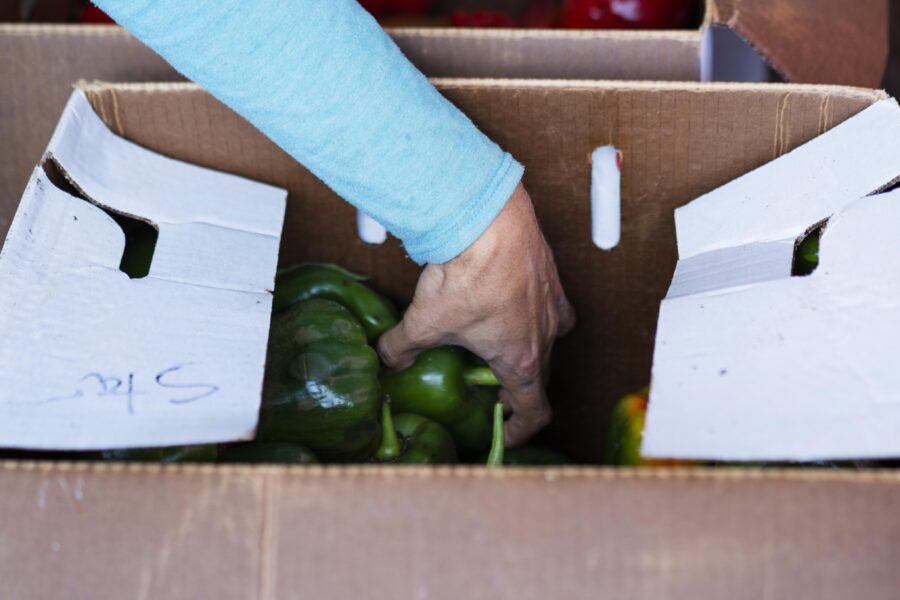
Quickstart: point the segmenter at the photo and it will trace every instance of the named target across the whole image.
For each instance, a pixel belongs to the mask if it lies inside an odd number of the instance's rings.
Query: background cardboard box
[[[751,1],[707,0],[701,28],[691,30],[655,31],[494,30],[439,28],[396,28],[388,30],[410,59],[429,76],[504,77],[647,80],[766,79],[770,72],[752,48],[756,49],[787,80],[805,83],[837,83],[876,87],[881,80],[887,54],[887,0],[755,0]],[[73,85],[79,79],[113,81],[170,81],[182,79],[167,63],[118,27],[103,25],[0,25],[0,165],[0,216],[15,204],[34,165],[38,161]],[[64,18],[60,0],[38,4],[46,18]],[[0,217],[0,237],[5,237],[8,220]],[[712,64],[712,55],[718,52],[725,57]]]
[[[722,469],[644,470],[585,467],[522,469],[358,467],[262,468],[8,462],[0,468],[0,576],[12,597],[45,597],[65,590],[69,597],[321,597],[550,598],[895,598],[900,580],[895,564],[900,545],[900,472],[875,471]],[[672,209],[798,146],[885,96],[881,93],[851,88],[753,85],[442,80],[438,87],[482,128],[522,160],[538,216],[557,257],[563,283],[580,317],[578,328],[558,345],[550,393],[557,413],[547,439],[585,461],[597,460],[613,401],[647,382],[658,307],[676,263]],[[364,245],[356,236],[355,211],[239,117],[194,86],[184,84],[96,85],[85,88],[98,113],[120,135],[167,155],[286,187],[289,197],[281,261],[331,260],[373,276],[375,285],[398,299],[409,299],[418,270],[393,239],[383,246]],[[590,151],[607,143],[623,150],[622,243],[609,253],[591,244],[589,221]]]
[[[430,77],[502,77],[652,80],[735,80],[715,77],[714,70],[729,74],[728,64],[713,64],[715,45],[732,46],[746,42],[786,80],[796,82],[876,86],[881,79],[887,54],[887,0],[856,2],[849,0],[702,0],[699,28],[678,30],[561,30],[433,28],[388,28],[405,54]],[[720,57],[720,63],[744,58],[738,48],[735,55]],[[522,1],[508,0],[501,5],[523,5]]]

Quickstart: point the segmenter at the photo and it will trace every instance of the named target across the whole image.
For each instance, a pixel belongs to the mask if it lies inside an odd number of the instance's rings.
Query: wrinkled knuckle
[[[540,375],[542,362],[542,356],[538,344],[534,343],[529,345],[519,357],[514,368],[515,375],[518,380],[523,383],[527,383],[532,381]]]
[[[413,344],[427,344],[433,335],[433,329],[419,319],[410,319],[408,318],[404,320],[403,330],[406,338]]]
[[[389,364],[393,364],[398,359],[395,351],[387,336],[382,336],[378,341],[377,346],[377,350],[383,361]]]

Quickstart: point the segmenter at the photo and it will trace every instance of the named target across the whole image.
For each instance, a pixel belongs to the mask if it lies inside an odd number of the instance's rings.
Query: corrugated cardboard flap
[[[257,419],[273,286],[286,196],[284,190],[167,158],[114,135],[96,115],[83,92],[75,90],[50,143],[44,164],[36,168],[22,199],[0,257],[0,380],[0,447],[79,449],[171,445],[252,437]],[[151,249],[142,251],[148,270],[139,276],[122,268],[129,245],[123,219],[157,231]],[[71,186],[49,173],[60,169]]]
[[[753,47],[788,81],[800,83],[824,83],[878,87],[882,79],[888,53],[888,0],[864,0],[851,2],[844,0],[708,0],[707,23],[729,26]]]
[[[679,259],[672,286],[661,306],[654,358],[651,394],[643,451],[647,456],[736,460],[798,460],[878,458],[900,456],[900,374],[895,367],[900,331],[900,269],[895,232],[900,219],[900,190],[871,196],[900,175],[900,109],[893,98],[876,104],[792,152],[676,210]],[[821,237],[818,268],[811,275],[791,277],[794,241],[823,221],[829,222]]]

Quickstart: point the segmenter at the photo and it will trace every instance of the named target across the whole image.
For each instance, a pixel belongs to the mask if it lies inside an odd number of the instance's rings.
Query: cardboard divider
[[[555,417],[545,439],[583,461],[599,462],[610,410],[618,397],[648,384],[659,303],[668,287],[676,260],[673,209],[805,142],[883,97],[883,93],[849,88],[803,86],[455,80],[437,80],[438,88],[481,128],[526,165],[524,183],[531,194],[544,232],[554,250],[563,284],[580,318],[576,330],[558,343],[554,354],[550,391]],[[242,119],[192,84],[95,84],[83,86],[97,112],[117,133],[141,145],[179,159],[270,183],[290,190],[281,254],[282,266],[305,260],[335,262],[372,277],[373,284],[402,304],[410,300],[419,270],[393,238],[381,246],[365,245],[357,236],[355,210]],[[591,151],[609,143],[623,153],[621,243],[608,253],[591,243],[590,216]]]

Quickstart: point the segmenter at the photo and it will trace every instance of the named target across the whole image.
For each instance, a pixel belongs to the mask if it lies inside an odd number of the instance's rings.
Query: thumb
[[[379,339],[377,345],[377,350],[383,362],[390,368],[401,369],[410,365],[415,359],[418,354],[428,348],[440,345],[441,337],[435,333],[417,325],[415,320],[411,319],[410,310],[400,323],[383,334]]]

